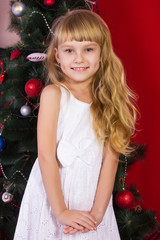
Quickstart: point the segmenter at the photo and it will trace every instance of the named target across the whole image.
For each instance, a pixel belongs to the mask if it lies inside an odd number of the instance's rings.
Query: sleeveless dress
[[[61,180],[61,184],[64,200],[67,208],[87,211],[91,210],[93,204],[99,176],[102,162],[102,147],[96,138],[92,125],[92,119],[90,111],[90,104],[82,102],[77,99],[63,87],[60,87],[61,91],[61,95],[60,110],[58,119],[57,136],[57,158]],[[116,221],[112,204],[112,196],[102,221],[97,228],[97,231],[90,231],[87,233],[78,232],[72,235],[65,235],[63,232],[63,225],[59,224],[55,217],[49,204],[43,184],[39,164],[37,158],[32,169],[25,191],[22,201],[18,220],[15,233],[14,240],[119,240],[120,238]]]

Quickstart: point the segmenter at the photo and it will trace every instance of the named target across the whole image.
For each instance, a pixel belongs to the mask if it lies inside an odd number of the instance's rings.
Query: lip
[[[81,72],[85,71],[90,67],[72,67],[71,69],[74,71]]]

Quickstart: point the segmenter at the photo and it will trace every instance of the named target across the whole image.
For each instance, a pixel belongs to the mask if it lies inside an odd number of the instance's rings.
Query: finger
[[[62,228],[65,229],[67,229],[71,226],[66,225]]]
[[[67,227],[69,228],[64,229],[64,234],[66,234],[73,230],[75,228],[71,227]]]
[[[79,231],[76,229],[74,229],[70,231],[69,234],[72,235],[76,233],[77,232]]]
[[[95,224],[97,224],[97,221],[95,217],[88,212],[84,212],[86,211],[82,212],[82,215],[86,216],[88,218]]]
[[[95,228],[96,226],[96,224],[89,219],[86,215],[80,215],[82,216],[78,216],[78,220],[79,219],[89,224],[90,226],[90,227]],[[81,223],[81,225],[82,225],[82,224]],[[89,229],[90,229],[91,228],[89,228]]]
[[[75,229],[79,230],[80,231],[84,229],[84,227],[79,225],[78,222],[74,222],[70,224],[72,228],[73,227]]]
[[[89,229],[85,228],[85,229],[80,232],[82,233],[86,233],[90,231]]]
[[[88,222],[81,219],[77,219],[77,221],[76,222],[82,226],[84,226],[85,228],[89,228],[88,229],[93,231],[95,227],[89,224]]]

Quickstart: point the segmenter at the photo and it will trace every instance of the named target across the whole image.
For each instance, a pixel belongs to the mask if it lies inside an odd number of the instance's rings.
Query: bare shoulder
[[[55,99],[60,100],[61,94],[60,88],[57,86],[53,84],[51,84],[45,87],[44,88],[41,94],[41,102],[43,99],[47,99],[45,98],[49,99],[52,98],[50,99]]]
[[[57,121],[60,108],[61,92],[60,88],[56,86],[53,84],[52,84],[45,87],[44,88],[41,94],[40,101],[40,106],[38,116],[38,126],[44,126],[44,125],[48,128],[52,128],[54,125],[54,121],[56,124],[56,120]]]
[[[55,111],[58,112],[60,107],[61,93],[61,91],[59,87],[53,84],[52,84],[45,87],[44,88],[41,94],[40,99],[40,107],[39,115],[41,115],[40,113],[43,113],[51,115],[55,114]]]

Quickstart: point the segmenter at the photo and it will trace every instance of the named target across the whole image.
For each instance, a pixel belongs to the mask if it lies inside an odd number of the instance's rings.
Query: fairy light
[[[18,173],[23,177],[26,182],[27,182],[27,180],[23,173],[19,170],[16,170],[13,174],[11,178],[13,178],[16,173]]]
[[[11,178],[13,178],[16,173],[19,173],[27,183],[27,180],[23,173],[19,170],[17,170],[12,174]],[[6,180],[8,180],[8,178],[5,173],[2,165],[0,161],[0,167],[3,175]]]
[[[125,162],[124,173],[122,185],[122,189],[125,190],[125,182],[126,178],[127,166],[127,157],[125,155]]]
[[[40,14],[42,16],[47,27],[52,34],[54,34],[49,25],[43,13],[42,13],[38,11],[32,11],[31,15],[32,17],[32,14]]]
[[[0,167],[3,175],[6,180],[8,179],[3,169],[1,162],[0,163]]]

